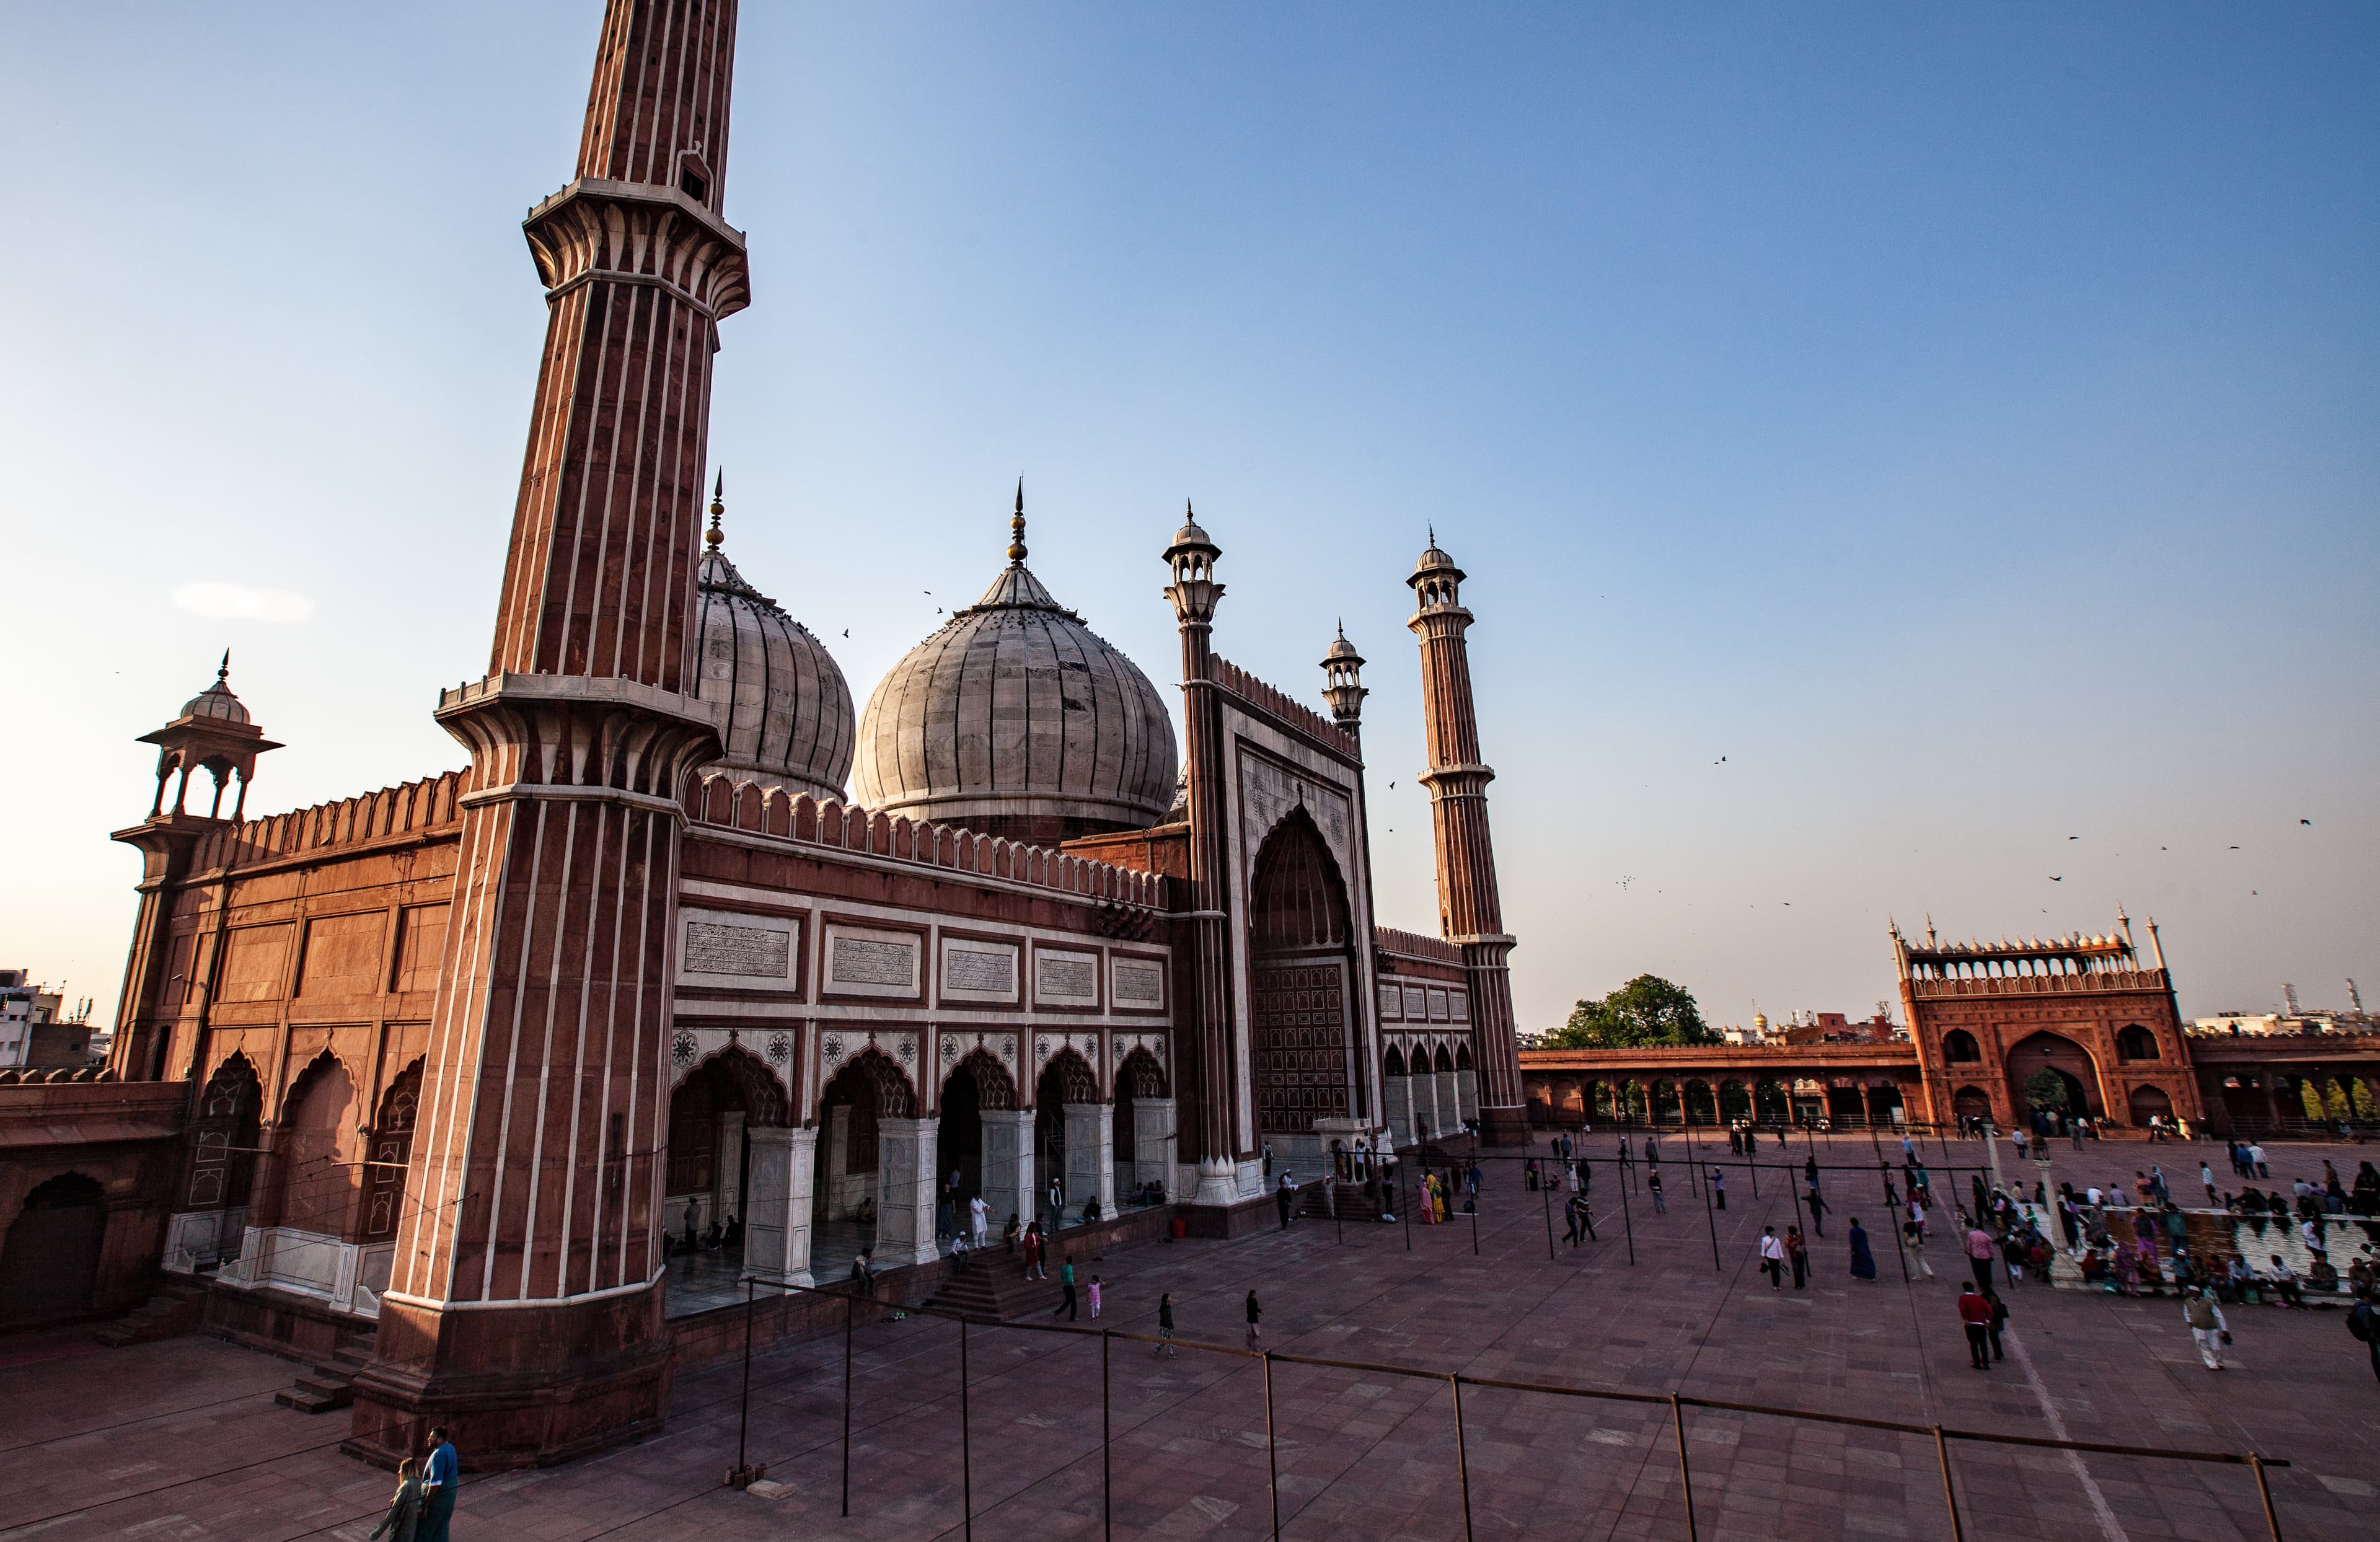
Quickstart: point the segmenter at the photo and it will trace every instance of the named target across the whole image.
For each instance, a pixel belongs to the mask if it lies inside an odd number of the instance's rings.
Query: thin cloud
[[[304,622],[312,616],[317,607],[310,598],[292,591],[253,589],[235,584],[210,581],[183,585],[173,590],[174,602],[183,610],[204,616],[252,620],[274,625]]]

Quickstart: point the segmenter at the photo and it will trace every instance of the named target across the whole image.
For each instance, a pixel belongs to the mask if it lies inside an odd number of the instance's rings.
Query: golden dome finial
[[[1028,554],[1024,540],[1026,523],[1023,506],[1021,474],[1017,485],[1011,526],[1012,531],[1012,542],[1006,554],[1012,565],[1021,565]]]
[[[716,475],[712,499],[709,510],[710,524],[703,538],[708,548],[717,550],[723,542],[723,534],[721,524],[723,514],[723,467]]]

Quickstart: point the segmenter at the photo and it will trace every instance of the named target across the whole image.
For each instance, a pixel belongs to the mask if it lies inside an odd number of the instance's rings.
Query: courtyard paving
[[[1466,1534],[1481,1537],[1685,1537],[1688,1528],[1670,1408],[1464,1387],[1459,1451],[1448,1374],[1790,1407],[1911,1424],[2177,1450],[2260,1452],[2293,1464],[2270,1475],[2282,1536],[2348,1539],[2380,1534],[2380,1387],[2338,1311],[2234,1310],[2235,1368],[2210,1374],[2199,1365],[2174,1302],[2015,1286],[2007,1362],[1973,1372],[1952,1305],[1957,1275],[1902,1284],[1876,1206],[1874,1173],[1829,1172],[1830,1215],[1809,1289],[1772,1291],[1754,1260],[1761,1226],[1794,1220],[1780,1172],[1730,1172],[1729,1209],[1707,1213],[1689,1179],[1682,1140],[1663,1139],[1668,1213],[1632,1195],[1633,1265],[1613,1168],[1597,1174],[1599,1241],[1548,1259],[1544,1206],[1513,1166],[1489,1165],[1475,1257],[1468,1220],[1434,1228],[1314,1222],[1240,1242],[1148,1245],[1079,1265],[1104,1277],[1106,1327],[1152,1333],[1159,1293],[1172,1293],[1182,1339],[1239,1347],[1245,1293],[1259,1293],[1267,1347],[1293,1354],[1413,1367],[1421,1377],[1274,1364],[1269,1449],[1262,1362],[1185,1348],[1173,1359],[1123,1339],[1107,1345],[1114,1534],[1167,1538],[1264,1536],[1273,1529],[1273,1463],[1282,1533],[1305,1537],[1454,1538]],[[468,1478],[454,1530],[463,1539],[965,1536],[963,1495],[989,1535],[1090,1537],[1102,1534],[1101,1342],[996,1327],[968,1330],[967,1452],[962,1461],[957,1325],[915,1316],[860,1324],[854,1342],[849,1519],[842,1518],[842,1342],[832,1339],[767,1354],[753,1367],[748,1443],[777,1486],[769,1498],[720,1486],[737,1451],[740,1368],[731,1364],[680,1373],[663,1435],[562,1468]],[[0,1536],[361,1540],[374,1524],[390,1479],[337,1454],[345,1415],[307,1416],[272,1404],[290,1364],[202,1337],[103,1350],[82,1330],[0,1342]],[[1941,1470],[1931,1437],[1690,1408],[1685,1447],[1700,1536],[1949,1537]],[[2249,1469],[1952,1442],[1951,1466],[1965,1537],[2219,1538],[2271,1536]],[[2158,1160],[2179,1187],[2210,1147],[2111,1143],[2057,1152],[2050,1177],[2108,1179]],[[2334,1160],[2350,1176],[2363,1149],[2271,1147],[2277,1181]],[[1876,1234],[1882,1281],[1850,1281],[1842,1233],[1856,1215]],[[1982,1160],[1979,1142],[1927,1149],[1937,1184]],[[1865,1135],[1817,1143],[1822,1163],[1872,1162]]]

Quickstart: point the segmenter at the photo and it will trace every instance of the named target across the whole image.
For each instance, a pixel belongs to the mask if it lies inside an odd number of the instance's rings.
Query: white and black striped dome
[[[853,759],[855,734],[854,704],[843,674],[822,644],[776,603],[747,582],[722,552],[716,501],[698,577],[698,698],[729,704],[728,718],[722,725],[723,758],[708,769],[798,795],[842,800]]]
[[[1162,820],[1174,794],[1177,757],[1173,729],[1163,701],[1149,680],[1126,656],[1092,632],[1080,616],[1060,605],[1023,564],[1020,509],[1018,543],[1011,548],[1011,562],[975,606],[959,611],[883,677],[861,715],[853,800],[869,808],[1038,843],[1154,824]]]

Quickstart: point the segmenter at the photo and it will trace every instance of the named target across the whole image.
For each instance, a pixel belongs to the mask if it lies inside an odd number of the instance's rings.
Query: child
[[[1087,1296],[1091,1317],[1095,1320],[1099,1317],[1102,1305],[1102,1286],[1100,1277],[1094,1273],[1089,1282],[1087,1289]]]

